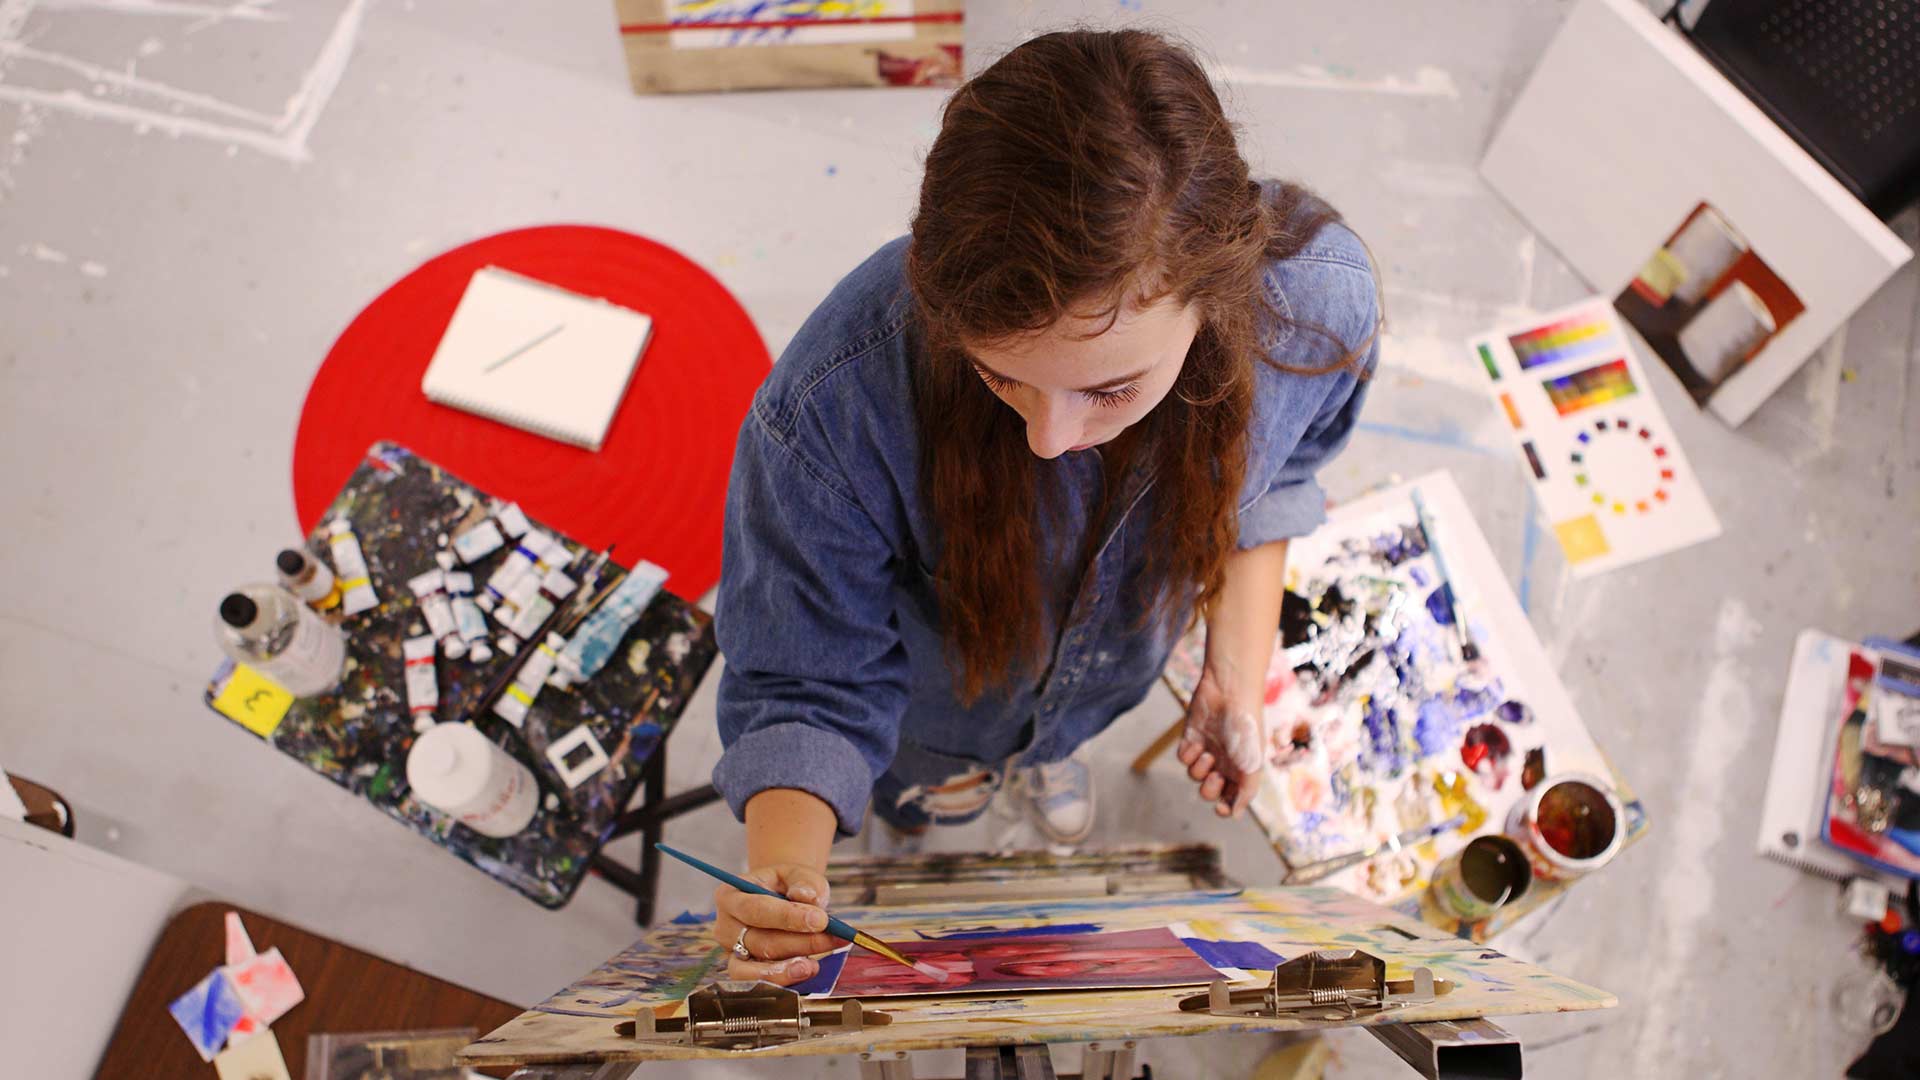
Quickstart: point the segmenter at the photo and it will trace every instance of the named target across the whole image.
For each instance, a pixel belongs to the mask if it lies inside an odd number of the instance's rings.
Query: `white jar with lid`
[[[527,768],[468,723],[449,722],[435,725],[416,738],[407,758],[407,777],[414,797],[483,835],[498,838],[513,836],[528,827],[538,805],[536,780]]]

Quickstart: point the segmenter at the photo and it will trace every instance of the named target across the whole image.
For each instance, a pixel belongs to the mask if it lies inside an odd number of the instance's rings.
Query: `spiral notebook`
[[[601,299],[581,295],[491,265],[474,273],[424,375],[422,389],[430,400],[590,450],[599,449],[653,329],[651,317]]]
[[[1813,874],[1835,880],[1874,875],[1871,869],[1821,841],[1828,787],[1840,724],[1844,717],[1840,707],[1851,659],[1857,647],[1854,643],[1809,628],[1799,634],[1792,659],[1756,844],[1760,855]]]

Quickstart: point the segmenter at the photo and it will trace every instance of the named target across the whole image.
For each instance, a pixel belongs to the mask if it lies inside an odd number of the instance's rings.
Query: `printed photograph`
[[[1613,300],[1616,310],[1639,331],[1653,350],[1678,377],[1696,404],[1705,405],[1722,383],[1761,353],[1776,335],[1805,311],[1805,303],[1767,264],[1732,223],[1712,205],[1702,201],[1663,244],[1654,250],[1630,284]]]

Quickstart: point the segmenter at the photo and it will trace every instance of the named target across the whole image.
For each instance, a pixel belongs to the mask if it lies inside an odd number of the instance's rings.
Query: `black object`
[[[290,576],[299,574],[305,566],[306,558],[301,552],[290,549],[280,551],[276,558],[276,565],[281,572]]]
[[[229,625],[236,628],[241,628],[251,624],[257,616],[258,611],[256,603],[243,594],[235,593],[228,595],[222,602],[219,609],[222,619]]]
[[[1905,1004],[1894,1027],[1874,1040],[1863,1055],[1852,1063],[1845,1075],[1854,1080],[1907,1080],[1920,1075],[1920,1009],[1915,1005],[1916,990],[1909,987]]]
[[[1686,34],[1709,60],[1873,212],[1888,219],[1920,197],[1920,5],[1911,0],[1710,0]]]

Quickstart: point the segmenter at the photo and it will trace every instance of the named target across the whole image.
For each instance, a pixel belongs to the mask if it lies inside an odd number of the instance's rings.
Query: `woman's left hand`
[[[1177,751],[1178,760],[1186,767],[1189,777],[1198,782],[1200,798],[1213,803],[1216,814],[1222,817],[1238,816],[1260,787],[1266,742],[1260,694],[1230,693],[1227,680],[1217,675],[1210,656],[1187,709],[1185,731]]]

